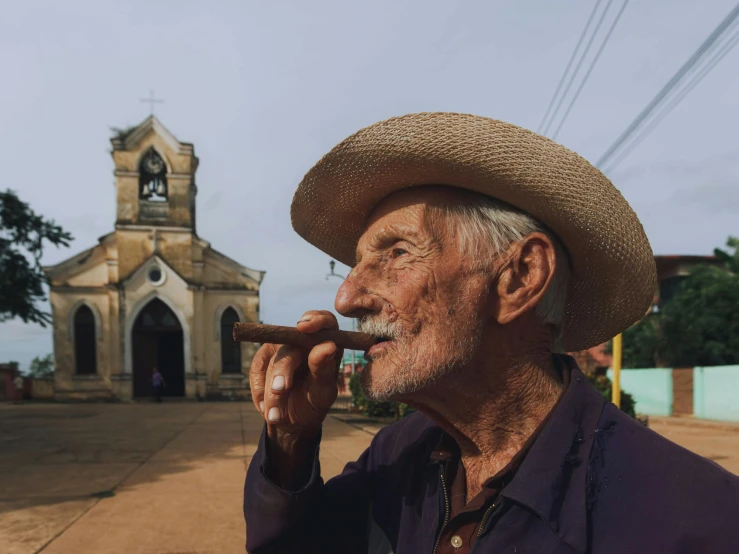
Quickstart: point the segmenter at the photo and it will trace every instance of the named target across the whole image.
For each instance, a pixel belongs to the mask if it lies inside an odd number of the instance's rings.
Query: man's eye
[[[405,250],[400,248],[396,248],[392,250],[394,258],[395,257],[399,257],[409,253]]]

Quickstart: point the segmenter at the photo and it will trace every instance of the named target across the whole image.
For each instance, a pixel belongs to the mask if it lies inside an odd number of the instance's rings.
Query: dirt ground
[[[135,553],[244,553],[245,530],[241,512],[244,475],[263,426],[260,417],[249,403],[166,403],[162,404],[72,405],[50,404],[0,405],[0,549],[4,554]],[[671,418],[653,418],[651,427],[682,445],[712,459],[739,474],[739,424],[726,425]],[[321,452],[324,477],[328,478],[340,472],[346,462],[358,458],[380,426],[361,417],[338,415],[327,420]]]
[[[244,553],[245,534],[242,506],[244,476],[262,428],[262,419],[249,403],[166,403],[162,404],[76,405],[44,404],[0,405],[0,550],[3,554],[168,553]],[[327,423],[322,453],[324,472],[328,477],[340,472],[346,460],[357,458],[371,440],[371,434],[331,418]]]
[[[717,463],[733,473],[739,475],[739,423],[698,420],[686,417],[650,417],[649,427],[670,440]]]

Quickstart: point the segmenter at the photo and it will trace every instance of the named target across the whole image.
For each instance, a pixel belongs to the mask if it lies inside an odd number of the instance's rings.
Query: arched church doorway
[[[163,302],[155,297],[144,307],[137,317],[132,330],[133,369],[134,377],[134,398],[149,397],[154,395],[152,383],[152,371],[155,366],[162,375],[166,386],[163,390],[163,396],[185,396],[184,352],[183,331],[176,314]]]

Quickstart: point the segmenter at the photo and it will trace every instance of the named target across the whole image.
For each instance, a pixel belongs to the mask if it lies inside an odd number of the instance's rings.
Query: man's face
[[[384,201],[374,210],[357,248],[357,263],[337,294],[336,309],[345,316],[360,317],[359,330],[389,339],[376,345],[367,353],[372,362],[362,371],[361,381],[367,395],[376,400],[408,398],[469,363],[479,345],[489,297],[484,273],[470,270],[471,264],[464,260],[456,239],[449,233],[431,231],[444,226],[430,225],[427,207],[430,203],[439,205],[454,201],[454,193],[443,189],[416,189],[395,194]]]

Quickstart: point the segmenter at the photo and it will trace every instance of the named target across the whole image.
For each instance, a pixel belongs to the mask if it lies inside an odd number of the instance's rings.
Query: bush
[[[406,404],[393,402],[376,402],[371,400],[366,397],[360,383],[360,373],[354,373],[349,380],[349,388],[352,395],[352,402],[354,407],[358,409],[365,415],[369,417],[394,417],[397,419],[404,417],[415,411],[415,410]]]
[[[43,358],[39,357],[35,357],[32,361],[29,368],[29,373],[31,377],[40,379],[53,377],[54,371],[54,360],[52,354],[49,354]]]
[[[680,283],[674,295],[665,302],[658,314],[649,315],[625,331],[623,337],[623,366],[633,368],[661,366],[672,367],[683,367],[733,365],[739,363],[739,312],[736,308],[739,303],[739,239],[730,237],[727,242],[728,250],[715,249],[715,256],[723,265],[697,265]]]
[[[593,373],[586,375],[589,381],[603,396],[606,402],[611,402],[612,394],[612,381],[606,376]],[[628,393],[622,390],[621,391],[621,410],[628,415],[635,418],[636,417],[635,408],[635,402],[632,396]]]

